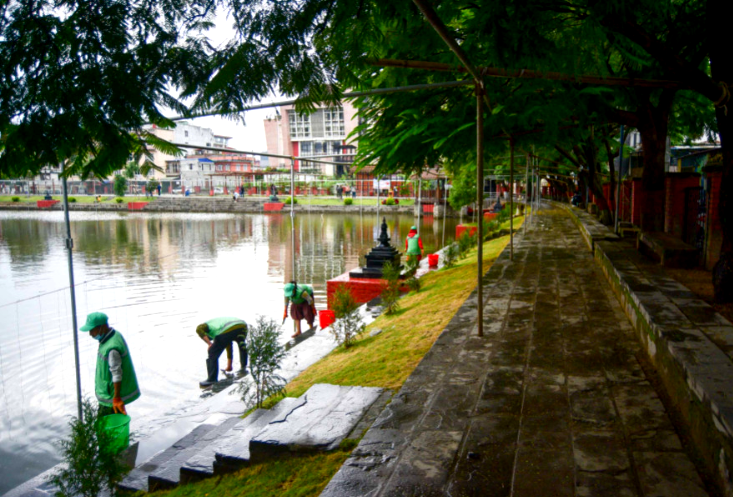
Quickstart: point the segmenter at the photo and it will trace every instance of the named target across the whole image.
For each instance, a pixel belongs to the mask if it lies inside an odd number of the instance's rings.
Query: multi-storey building
[[[351,162],[356,151],[356,141],[346,139],[357,125],[356,109],[346,101],[342,107],[322,107],[310,114],[299,113],[291,106],[280,107],[276,115],[264,121],[268,153],[295,157],[296,159],[315,158],[347,163]],[[305,160],[295,160],[295,170],[302,172],[315,172],[331,176],[340,176],[348,171],[348,166],[316,163]],[[271,158],[269,162],[270,166],[285,169],[290,167],[288,159]]]
[[[179,121],[174,129],[163,129],[159,128],[154,125],[149,129],[155,135],[170,142],[185,146],[183,149],[186,156],[195,155],[206,155],[218,153],[214,151],[204,150],[198,147],[215,147],[224,150],[228,148],[229,137],[217,135],[210,129],[192,125],[185,121]],[[161,178],[165,176],[170,176],[166,170],[166,163],[177,158],[157,150],[151,146],[149,149],[153,156],[153,161],[156,165],[166,172],[151,172],[150,177]]]

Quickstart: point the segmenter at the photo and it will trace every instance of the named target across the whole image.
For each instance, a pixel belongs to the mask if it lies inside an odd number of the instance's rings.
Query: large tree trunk
[[[675,92],[674,90],[663,90],[657,106],[653,105],[649,89],[636,89],[639,98],[640,106],[637,112],[639,119],[638,129],[641,136],[644,165],[642,176],[642,193],[641,226],[643,232],[664,231],[665,211],[665,158],[669,116]]]
[[[730,194],[733,182],[733,99],[726,102],[722,100],[716,110],[717,123],[721,141],[723,160],[723,165],[718,212],[722,228],[722,243],[720,257],[713,269],[713,282],[716,302],[733,302],[733,201]],[[733,62],[729,54],[728,25],[729,17],[726,13],[730,5],[724,0],[709,0],[708,5],[708,29],[710,40],[711,75],[714,80],[733,85]],[[708,219],[708,230],[712,223]]]

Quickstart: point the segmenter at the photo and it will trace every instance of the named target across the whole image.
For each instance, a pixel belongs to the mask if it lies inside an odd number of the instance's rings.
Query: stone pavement
[[[658,395],[636,359],[641,351],[629,324],[571,219],[561,210],[544,210],[530,229],[515,238],[515,261],[509,261],[508,247],[485,276],[485,338],[476,337],[476,292],[466,302],[324,491],[321,496],[518,496],[679,496],[692,497],[708,495],[692,461],[685,451]]]

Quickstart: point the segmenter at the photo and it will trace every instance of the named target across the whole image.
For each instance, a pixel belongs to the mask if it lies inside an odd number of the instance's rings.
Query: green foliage
[[[419,279],[413,275],[406,280],[406,284],[410,290],[410,291],[417,292],[421,289],[421,284],[420,279]]]
[[[275,321],[259,315],[255,325],[248,326],[247,347],[250,373],[250,377],[239,385],[237,390],[246,404],[253,404],[260,409],[264,400],[269,397],[274,396],[285,395],[286,380],[277,373],[286,354],[284,347],[279,342],[279,326]]]
[[[365,327],[362,317],[358,310],[359,305],[354,299],[350,291],[347,287],[342,285],[338,287],[334,295],[332,309],[334,312],[336,320],[329,328],[330,333],[334,336],[338,343],[347,348],[351,346],[358,335],[364,331]]]
[[[78,200],[74,197],[69,197],[68,200],[69,203],[76,203],[77,201]]]
[[[292,203],[297,205],[298,203],[298,202],[297,198],[290,197],[283,199],[283,203],[290,205]]]
[[[13,196],[11,199],[11,201],[15,203],[20,202],[20,197],[16,196]]]
[[[59,442],[62,457],[65,467],[52,476],[50,481],[57,488],[56,497],[97,497],[105,489],[114,494],[115,484],[122,479],[127,468],[123,465],[110,448],[115,446],[113,436],[100,428],[101,419],[98,414],[96,406],[88,399],[83,400],[83,419],[73,418],[69,423],[71,433],[69,437]]]
[[[470,230],[466,230],[458,239],[458,255],[460,259],[464,259],[474,244],[473,242],[473,238],[469,233]]]
[[[392,263],[393,262],[386,262],[382,268],[383,276],[385,283],[381,295],[382,302],[387,315],[392,314],[399,309],[399,302],[401,281],[400,280],[400,266]]]
[[[445,269],[450,268],[454,266],[457,260],[459,253],[459,249],[458,244],[454,242],[448,245],[443,251],[443,261],[444,263],[443,268]]]
[[[351,198],[345,198],[343,203],[348,206],[353,204],[353,199]]]
[[[127,188],[127,178],[122,175],[116,175],[114,179],[113,189],[115,193],[118,197],[122,197],[125,195]]]
[[[390,197],[388,197],[388,198],[384,200],[384,204],[387,205],[396,205],[396,201],[394,198]]]
[[[116,203],[121,204],[124,200],[123,198],[119,198],[119,197],[115,199]]]
[[[419,261],[416,255],[408,255],[406,259],[405,275],[409,277],[415,274],[419,265]]]
[[[151,179],[146,183],[146,188],[148,192],[154,192],[160,184],[156,179]]]

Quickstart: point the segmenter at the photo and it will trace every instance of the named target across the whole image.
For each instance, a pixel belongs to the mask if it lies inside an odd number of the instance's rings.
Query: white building
[[[191,155],[212,154],[217,152],[204,150],[197,147],[215,147],[224,150],[229,148],[228,144],[230,137],[215,134],[210,128],[204,128],[190,124],[185,121],[178,121],[174,129],[163,129],[159,128],[154,125],[148,129],[155,135],[167,141],[181,145],[190,145],[191,147],[182,147],[186,156]],[[153,156],[153,162],[164,171],[166,170],[166,162],[177,158],[150,147],[149,149]],[[150,173],[150,177],[163,178],[167,173],[155,171]]]
[[[296,113],[292,105],[280,107],[276,115],[264,121],[268,153],[303,158],[309,157],[340,162],[351,162],[356,151],[356,141],[347,141],[347,137],[357,125],[356,109],[347,101],[342,107],[322,107],[310,114]],[[316,172],[330,176],[339,176],[345,172],[345,167],[340,165],[322,164],[296,160],[296,171]],[[290,167],[289,159],[270,158],[269,163],[271,167],[285,169]]]

